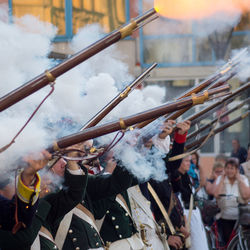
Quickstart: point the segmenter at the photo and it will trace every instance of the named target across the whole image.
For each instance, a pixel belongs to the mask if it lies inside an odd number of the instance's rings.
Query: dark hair
[[[229,164],[235,166],[238,170],[239,166],[239,161],[238,163],[237,159],[233,158],[230,158],[226,161],[225,166],[226,168]]]
[[[196,152],[195,152],[191,155],[195,155],[196,157],[197,162],[196,166],[199,170],[200,168],[199,164],[200,158],[200,157],[198,153]]]

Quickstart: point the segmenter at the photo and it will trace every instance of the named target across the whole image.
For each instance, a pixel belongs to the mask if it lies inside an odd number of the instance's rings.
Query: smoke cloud
[[[120,54],[114,45],[66,73],[56,80],[55,91],[46,101],[36,115],[11,147],[0,154],[0,171],[17,167],[17,161],[25,155],[45,148],[49,145],[59,136],[63,136],[75,132],[97,112],[119,93],[121,89],[131,82],[134,78],[128,71],[128,66],[120,60],[124,55]],[[56,28],[50,24],[42,22],[31,16],[25,16],[14,21],[19,25],[9,24],[4,21],[0,21],[1,34],[0,45],[0,66],[1,82],[0,95],[3,96],[56,64],[55,60],[50,60],[47,56],[52,50],[51,42],[56,34]],[[0,113],[1,147],[9,143],[37,106],[50,90],[50,85],[46,87]],[[131,95],[108,115],[102,122],[113,120],[159,105],[163,100],[165,91],[161,88],[156,86],[150,86],[140,90],[134,90]],[[103,36],[103,32],[99,26],[95,24],[81,29],[73,39],[71,45],[72,51],[77,52]]]

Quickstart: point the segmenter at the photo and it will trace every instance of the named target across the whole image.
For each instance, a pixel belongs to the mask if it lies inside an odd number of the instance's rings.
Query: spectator
[[[220,162],[223,166],[224,167],[228,159],[228,157],[227,156],[223,154],[220,154],[215,157],[215,162]]]
[[[224,164],[222,162],[218,161],[219,162],[215,162],[213,166],[212,172],[209,178],[207,178],[206,182],[205,189],[208,195],[208,199],[211,200],[213,199],[214,189],[214,184],[216,180],[219,176],[224,175]]]
[[[247,198],[249,190],[249,184],[247,178],[239,173],[239,166],[235,160],[230,159],[226,162],[225,169],[225,174],[218,177],[216,183],[214,190],[214,195],[217,199],[218,205],[221,210],[219,215],[218,226],[220,230],[221,228],[222,238],[225,245],[228,241],[236,221],[238,218],[238,207],[239,203],[244,203]]]
[[[240,146],[240,143],[238,139],[233,139],[232,142],[233,151],[231,153],[231,157],[234,157],[239,159],[239,162],[240,164],[246,161],[247,155],[247,150],[243,147]]]
[[[191,161],[190,168],[188,172],[188,174],[191,178],[193,186],[195,187],[195,191],[200,193],[198,195],[202,197],[204,197],[205,193],[201,191],[204,191],[203,187],[205,186],[205,182],[206,182],[203,170],[202,169],[200,166],[199,161],[200,157],[198,153],[196,152],[191,155]]]
[[[248,179],[250,183],[250,147],[248,147],[248,151],[247,158],[246,162],[242,163],[241,165],[244,171],[244,173]]]

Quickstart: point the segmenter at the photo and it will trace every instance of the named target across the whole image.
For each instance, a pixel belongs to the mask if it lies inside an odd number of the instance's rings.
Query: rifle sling
[[[163,205],[155,191],[149,182],[147,184],[148,189],[153,197],[159,208],[169,228],[172,235],[175,235],[176,233],[176,231],[166,211]]]

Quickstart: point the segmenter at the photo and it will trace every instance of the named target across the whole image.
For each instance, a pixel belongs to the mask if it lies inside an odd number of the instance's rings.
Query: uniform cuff
[[[76,170],[72,170],[68,168],[67,170],[70,174],[75,175],[84,175],[85,174],[83,170],[80,168]]]
[[[174,141],[180,144],[187,142],[186,141],[187,131],[186,133],[182,135],[177,132],[179,131],[175,132],[174,137]]]
[[[30,204],[34,205],[38,199],[39,196],[41,179],[39,175],[39,174],[36,173],[36,180],[35,184],[33,188],[26,186],[23,182],[21,178],[21,173],[18,177],[17,184],[17,195],[20,200],[28,204],[30,203]]]

